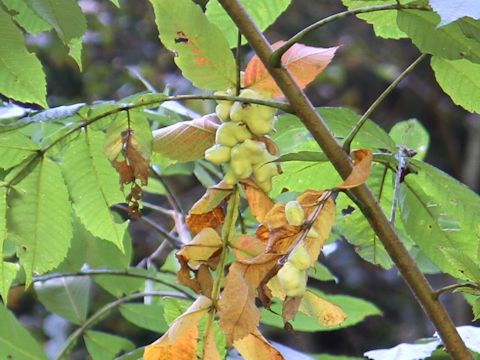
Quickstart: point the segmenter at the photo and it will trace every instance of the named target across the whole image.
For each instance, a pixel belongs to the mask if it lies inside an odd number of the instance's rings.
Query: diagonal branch
[[[424,310],[435,326],[451,357],[455,359],[472,359],[471,355],[465,346],[448,314],[442,304],[435,299],[434,293],[428,282],[411,257],[383,212],[377,200],[368,186],[363,185],[350,190],[350,193],[375,232]],[[246,38],[289,101],[291,107],[307,128],[338,172],[345,179],[352,170],[352,161],[332,135],[321,116],[317,113],[288,70],[283,68],[276,68],[268,65],[273,52],[270,45],[238,0],[218,0]]]

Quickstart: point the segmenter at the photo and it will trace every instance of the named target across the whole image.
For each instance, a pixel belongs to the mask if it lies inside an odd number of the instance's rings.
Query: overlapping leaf
[[[282,65],[288,69],[296,80],[299,86],[303,89],[317,77],[331,61],[338,47],[326,48],[319,48],[307,46],[297,43],[288,50],[283,55],[281,59]],[[261,61],[258,56],[254,56],[250,61],[245,71],[244,83],[246,87],[271,96],[276,97],[283,96],[282,92]],[[272,48],[278,48],[285,43],[281,41],[274,44]]]
[[[184,245],[177,255],[182,256],[187,259],[189,263],[192,267],[196,267],[200,264],[208,261],[211,257],[214,254],[220,249],[222,248],[222,241],[218,233],[213,228],[207,227],[199,232],[188,244]]]
[[[71,143],[64,156],[62,167],[76,213],[89,232],[96,236],[114,243],[118,248],[123,249],[123,239],[128,223],[118,224],[109,208],[112,204],[123,202],[123,194],[119,191],[114,170],[102,153],[103,143],[103,134],[89,130],[81,133],[79,137]]]
[[[103,332],[93,331],[86,331],[84,338],[85,344],[89,354],[93,360],[99,360],[119,357],[123,353],[127,353],[135,348],[135,344],[124,338]]]
[[[57,164],[47,158],[41,158],[27,176],[15,185],[9,194],[8,202],[10,209],[8,213],[8,222],[9,236],[19,247],[18,255],[26,273],[27,285],[31,280],[33,274],[41,274],[58,266],[66,256],[72,236],[71,213],[71,207],[68,197],[68,191],[63,179],[60,169]]]
[[[207,213],[213,210],[219,206],[224,199],[232,193],[233,187],[224,183],[222,180],[221,182],[211,187],[207,188],[205,194],[193,205],[189,211],[189,214],[202,214]]]
[[[214,145],[215,141],[215,133],[221,122],[215,115],[211,114],[198,119],[179,123],[157,130],[153,132],[154,139],[153,144],[153,150],[158,153],[170,159],[181,161],[191,161],[203,158],[205,150]]]
[[[8,132],[10,133],[0,134],[0,168],[8,169],[20,163],[30,156],[34,154],[37,149],[38,148],[34,142],[24,135],[18,132]]]
[[[28,52],[25,47],[22,33],[20,29],[16,27],[9,15],[0,8],[0,22],[2,26],[0,34],[0,93],[7,97],[24,102],[36,103],[44,107],[48,106],[46,102],[46,85],[45,76],[41,64],[38,60],[35,55]]]
[[[6,188],[0,188],[0,295],[6,304],[6,299],[8,292],[10,286],[6,283],[4,279],[6,278],[5,264],[3,261],[3,246],[7,236],[6,222],[7,204],[7,193]]]
[[[272,346],[262,335],[258,330],[256,330],[245,337],[234,342],[234,346],[239,352],[245,360],[254,360],[258,359],[271,360],[283,360],[284,358],[281,353]]]
[[[14,20],[23,28],[28,32],[32,34],[36,34],[41,32],[50,30],[52,26],[34,11],[29,4],[28,1],[8,0],[2,0],[7,9],[15,13]]]
[[[143,304],[124,304],[120,306],[120,312],[125,319],[134,324],[142,328],[159,333],[164,333],[168,329],[168,325],[166,323],[163,319],[163,306],[159,304],[153,304],[149,305]]]
[[[175,53],[175,62],[182,71],[183,75],[197,87],[213,90],[221,90],[234,87],[236,82],[236,67],[234,57],[222,32],[218,27],[210,23],[200,7],[189,0],[151,0],[156,16],[156,21],[162,42],[166,48]]]

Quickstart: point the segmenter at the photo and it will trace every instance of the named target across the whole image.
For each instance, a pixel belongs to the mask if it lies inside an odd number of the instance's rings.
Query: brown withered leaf
[[[221,360],[221,357],[219,352],[215,341],[214,328],[215,327],[212,326],[208,327],[208,332],[205,336],[204,341],[204,348],[203,353],[202,360]]]
[[[134,181],[135,179],[132,169],[127,163],[126,160],[118,161],[114,160],[113,159],[112,164],[119,174],[120,176],[120,184],[128,184]]]
[[[190,230],[193,236],[194,236],[201,232],[203,229],[208,228],[219,229],[223,225],[225,217],[224,209],[219,206],[206,213],[194,214],[190,213],[185,219],[185,223]]]
[[[209,298],[211,298],[212,294],[213,284],[213,280],[212,275],[209,269],[208,265],[202,264],[197,271],[195,275],[195,278],[198,283],[200,287],[200,293],[205,296]]]
[[[269,236],[269,230],[267,226],[263,224],[260,224],[256,229],[255,235],[256,233],[256,238],[262,242],[262,243],[267,244]]]
[[[197,234],[194,237],[191,241],[183,246],[177,253],[179,255],[188,260],[190,266],[197,267],[198,265],[207,261],[212,257],[212,255],[222,248],[222,241],[217,231],[210,227],[205,227]]]
[[[258,239],[244,234],[242,234],[232,243],[230,244],[237,259],[241,260],[253,258],[259,255],[265,251],[265,244]]]
[[[268,152],[273,155],[278,155],[280,151],[280,150],[278,146],[274,140],[269,136],[259,136],[255,135],[251,138],[256,141],[262,142],[264,143],[266,147]]]
[[[272,346],[262,335],[256,328],[254,331],[243,338],[234,342],[234,346],[239,352],[245,360],[256,360],[260,359],[265,360],[283,360],[284,358],[281,353]]]
[[[222,180],[221,182],[215,185],[208,188],[205,193],[192,207],[189,212],[189,214],[202,214],[207,213],[211,211],[219,206],[223,200],[231,194],[233,190],[232,186],[227,184]]]
[[[137,137],[134,130],[127,130],[123,136],[124,138],[124,155],[127,162],[135,178],[141,181],[141,184],[145,186],[148,183],[150,156],[152,154],[143,152],[139,145]]]
[[[275,265],[279,257],[278,255],[266,254],[262,254],[255,258],[247,260],[234,262],[230,267],[225,280],[224,288],[219,303],[220,326],[227,338],[227,342],[231,345],[235,341],[244,338],[258,327],[260,319],[260,312],[255,303],[256,291],[265,276]]]
[[[273,207],[275,205],[272,199],[262,190],[250,179],[246,179],[241,181],[251,213],[256,218],[259,223],[263,223],[266,215]]]
[[[144,351],[143,358],[145,360],[196,360],[197,358],[198,336],[198,327],[194,326],[189,330],[180,338],[172,344],[166,344],[166,342],[158,343],[162,338],[152,344],[147,346]]]
[[[279,254],[286,254],[297,237],[300,233],[302,227],[289,225],[285,215],[285,204],[279,203],[274,206],[265,216],[264,224],[268,227],[269,233],[268,241],[266,249],[266,253]]]
[[[338,306],[327,301],[314,293],[314,292],[307,290],[301,302],[299,309],[302,312],[316,320],[318,323],[324,326],[335,326],[340,324],[346,320],[347,316],[343,310]]]
[[[188,260],[181,255],[177,255],[177,259],[180,265],[180,268],[177,274],[177,280],[180,284],[188,287],[197,293],[201,293],[202,291],[201,285],[195,277],[192,279],[190,269],[188,266]]]
[[[337,187],[340,189],[347,189],[351,188],[356,187],[365,183],[370,175],[371,167],[373,156],[371,151],[366,149],[361,149],[353,152],[354,156],[354,165],[352,171],[348,177]]]
[[[284,301],[283,304],[282,312],[282,316],[284,323],[288,323],[290,321],[294,320],[295,316],[299,309],[300,305],[302,301],[302,296],[292,297],[287,296]]]

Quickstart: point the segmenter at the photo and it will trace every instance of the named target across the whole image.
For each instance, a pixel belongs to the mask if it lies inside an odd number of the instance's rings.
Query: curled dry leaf
[[[281,353],[272,346],[262,335],[256,328],[254,331],[243,338],[234,342],[234,346],[239,352],[245,360],[256,360],[260,359],[265,360],[283,360],[284,358]]]
[[[242,234],[231,244],[234,253],[237,259],[240,260],[250,259],[255,257],[265,252],[265,245],[262,241],[257,238]]]
[[[214,145],[215,141],[215,133],[221,122],[215,114],[209,114],[200,118],[171,125],[154,131],[153,151],[173,160],[184,162],[197,160],[203,158],[205,150]]]
[[[192,207],[189,212],[189,214],[202,214],[207,213],[218,207],[226,197],[227,197],[231,194],[233,190],[233,186],[227,184],[222,180],[221,182],[215,185],[208,188],[205,193]]]
[[[208,261],[212,256],[215,253],[222,248],[222,241],[218,233],[213,228],[207,227],[199,232],[191,241],[183,246],[181,250],[179,250],[177,254],[185,258],[188,262],[191,267],[196,267],[200,264]]]
[[[279,147],[276,143],[269,135],[261,136],[255,135],[251,138],[256,141],[262,142],[265,144],[266,148],[270,154],[274,155],[278,155],[280,151]]]
[[[282,311],[282,316],[284,323],[294,320],[295,316],[299,309],[300,305],[302,301],[302,297],[301,296],[293,297],[289,297],[287,296],[284,300]]]
[[[259,223],[263,223],[265,216],[275,205],[272,199],[262,190],[250,179],[248,179],[240,182],[243,186],[248,203],[253,216],[256,218]]]
[[[282,65],[288,69],[296,80],[299,86],[303,89],[317,77],[331,61],[338,47],[326,48],[320,48],[307,46],[297,43],[282,55],[281,61]],[[261,61],[258,56],[254,56],[248,64],[245,73],[244,81],[245,87],[250,88],[264,94],[268,94],[273,97],[279,97],[283,95],[282,92]],[[285,41],[280,41],[273,44],[272,48],[277,49],[285,43]]]
[[[190,213],[185,220],[186,225],[194,236],[201,232],[203,229],[208,228],[219,229],[223,225],[225,218],[224,209],[219,206],[208,212],[199,214],[194,214]]]
[[[204,338],[204,348],[203,353],[202,360],[221,360],[221,357],[219,352],[215,341],[214,328],[213,326],[209,326],[207,331],[208,331],[205,337]]]
[[[366,149],[361,149],[353,152],[354,156],[354,165],[351,174],[345,179],[343,183],[338,186],[339,189],[347,189],[356,187],[366,182],[370,175],[371,167],[373,156],[371,151]]]
[[[162,338],[161,338],[152,344],[146,347],[143,356],[144,360],[195,360],[197,359],[198,335],[198,327],[195,326],[190,329],[181,337],[177,339],[174,343],[170,344],[164,342],[158,343]]]
[[[195,275],[193,279],[191,276],[190,269],[188,266],[188,260],[181,255],[177,255],[177,259],[180,265],[180,268],[177,274],[177,281],[181,284],[188,287],[197,293],[202,293],[202,287]]]
[[[299,309],[302,312],[316,320],[318,323],[324,326],[336,326],[340,324],[346,320],[347,316],[343,310],[340,307],[325,300],[311,291],[307,291],[304,296],[301,302]]]

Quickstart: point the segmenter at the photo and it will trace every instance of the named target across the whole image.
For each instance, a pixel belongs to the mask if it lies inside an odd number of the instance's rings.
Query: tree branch
[[[354,15],[379,11],[408,9],[425,10],[431,10],[428,6],[423,5],[405,4],[407,5],[395,4],[383,5],[369,6],[347,11],[341,12],[330,16],[320,20],[303,29],[295,35],[273,53],[269,61],[270,65],[273,67],[277,67],[281,66],[281,57],[286,51],[296,43],[300,42],[301,40],[311,32],[335,21]]]
[[[480,291],[480,284],[476,283],[466,282],[468,283],[461,283],[449,285],[439,289],[435,292],[435,298],[439,298],[442,294],[450,291],[454,291],[458,289],[464,288],[468,288],[476,291]]]
[[[424,310],[434,324],[451,357],[455,359],[472,359],[471,355],[465,346],[448,314],[442,304],[435,299],[433,291],[426,279],[406,249],[379,205],[377,200],[366,184],[350,190],[350,193],[382,243]],[[269,61],[273,53],[271,46],[238,0],[218,0],[246,38],[289,101],[291,107],[307,128],[344,180],[352,171],[352,160],[343,150],[332,135],[322,117],[317,113],[288,70],[269,66]]]

